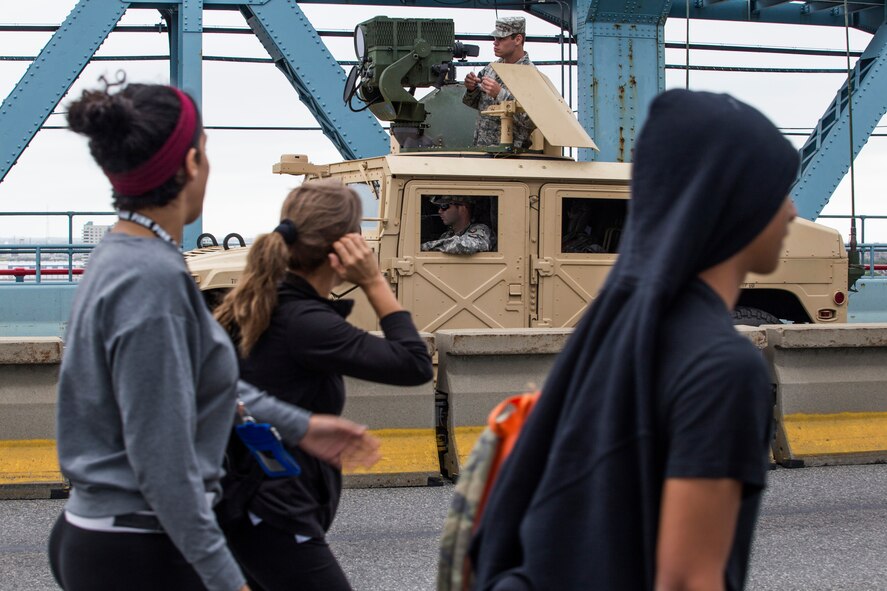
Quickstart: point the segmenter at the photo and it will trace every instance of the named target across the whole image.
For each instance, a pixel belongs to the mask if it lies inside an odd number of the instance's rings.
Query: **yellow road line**
[[[63,481],[58,464],[55,441],[51,440],[0,440],[0,485],[57,482]]]
[[[887,451],[887,413],[875,412],[862,413],[810,414],[793,414],[784,416],[783,425],[793,456],[805,456],[851,454]]]
[[[426,429],[391,429],[371,430],[372,434],[379,438],[381,442],[380,449],[382,457],[379,462],[371,468],[350,470],[345,474],[390,474],[418,472],[439,474],[440,470],[434,428]]]
[[[387,474],[412,473],[439,474],[440,470],[434,429],[387,429],[370,431],[381,440],[382,459],[370,469],[355,469],[347,474]],[[18,484],[50,482],[62,482],[62,477],[58,466],[55,440],[0,440],[0,484]]]
[[[471,426],[467,427],[455,427],[456,448],[459,459],[460,466],[464,465],[478,438],[485,428],[485,426]]]

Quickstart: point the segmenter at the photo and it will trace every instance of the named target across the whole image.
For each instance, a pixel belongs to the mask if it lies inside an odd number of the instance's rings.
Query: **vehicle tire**
[[[734,309],[731,314],[734,325],[757,326],[772,324],[781,324],[780,320],[775,316],[761,309],[750,307],[741,306]]]

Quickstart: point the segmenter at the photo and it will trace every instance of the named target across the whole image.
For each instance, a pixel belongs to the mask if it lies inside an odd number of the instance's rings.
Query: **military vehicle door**
[[[395,268],[398,275],[398,292],[403,305],[410,309],[419,330],[431,332],[448,328],[488,328],[525,327],[529,316],[527,287],[527,214],[529,191],[524,183],[486,183],[475,180],[438,182],[421,180],[406,183],[404,190],[402,225]],[[440,240],[447,237],[441,207],[446,203],[471,204],[473,225],[461,238],[472,236],[482,242],[485,234],[491,238],[488,251],[471,254],[453,254],[436,250],[422,250],[422,244],[432,242],[436,248],[448,248]]]
[[[598,293],[615,261],[626,215],[629,195],[628,187],[578,187],[574,185],[547,184],[542,186],[540,193],[539,253],[532,260],[532,280],[536,282],[536,314],[531,325],[549,327],[574,327],[587,306]]]

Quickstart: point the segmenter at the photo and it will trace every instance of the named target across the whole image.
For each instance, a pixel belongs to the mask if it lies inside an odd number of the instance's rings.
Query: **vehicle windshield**
[[[379,205],[380,183],[376,180],[365,182],[348,183],[349,188],[353,189],[360,197],[364,219],[361,224],[361,229],[364,235],[378,235],[380,222],[376,220],[369,220],[366,218],[379,218]]]

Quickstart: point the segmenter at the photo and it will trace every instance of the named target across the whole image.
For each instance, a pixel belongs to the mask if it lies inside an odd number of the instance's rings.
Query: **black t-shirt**
[[[747,339],[736,332],[720,298],[702,281],[694,281],[678,305],[667,314],[660,339],[661,358],[658,367],[657,449],[659,465],[664,478],[728,478],[740,481],[743,485],[741,508],[725,577],[726,590],[738,590],[744,586],[754,527],[767,472],[773,401],[768,370],[761,354]]]

